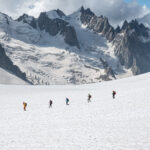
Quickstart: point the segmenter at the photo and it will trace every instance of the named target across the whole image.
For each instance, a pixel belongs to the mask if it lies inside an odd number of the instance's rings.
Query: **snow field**
[[[105,82],[98,84],[75,86],[14,86],[0,85],[0,149],[5,150],[23,150],[27,149],[32,150],[150,150],[150,103],[149,96],[150,90],[149,86],[150,82],[150,74],[147,74],[139,76],[109,82]],[[114,101],[111,94],[112,90],[117,90],[117,96]],[[87,96],[90,92],[92,96],[92,102],[87,104]],[[24,112],[22,103],[24,100],[28,103],[26,112]],[[53,99],[53,108],[49,110],[48,105],[50,99]],[[70,100],[70,106],[65,106],[65,99],[67,96]]]

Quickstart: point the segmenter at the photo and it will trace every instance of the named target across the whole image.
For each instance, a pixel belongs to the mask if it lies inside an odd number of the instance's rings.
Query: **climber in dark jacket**
[[[69,100],[70,99],[66,98],[66,105],[69,105]]]
[[[92,98],[91,94],[88,94],[88,102],[91,102],[91,96]]]
[[[113,99],[115,99],[116,91],[113,91],[112,94]]]
[[[49,102],[49,108],[52,107],[53,101],[51,99]]]

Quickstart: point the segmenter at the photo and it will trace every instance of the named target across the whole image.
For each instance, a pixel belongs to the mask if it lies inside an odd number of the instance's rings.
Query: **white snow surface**
[[[150,150],[150,102],[149,98],[150,88],[149,89],[150,81],[150,73],[147,74],[109,82],[105,82],[98,84],[94,84],[75,86],[32,86],[16,86],[0,85],[0,149],[3,150],[78,150]],[[22,101],[28,102],[27,111],[23,111]],[[92,93],[92,98],[91,103],[87,103],[87,97],[88,93]],[[112,99],[111,90],[116,90],[117,94],[116,99]],[[70,99],[69,106],[64,105],[66,96]],[[49,108],[48,104],[50,99],[54,100],[52,108]]]
[[[46,13],[50,19],[62,18],[58,15],[58,14],[56,10],[52,10],[47,12]]]
[[[24,81],[18,77],[17,77],[14,75],[1,68],[0,69],[0,84],[9,84],[9,85],[11,84],[22,85],[20,84],[24,85],[28,83]]]

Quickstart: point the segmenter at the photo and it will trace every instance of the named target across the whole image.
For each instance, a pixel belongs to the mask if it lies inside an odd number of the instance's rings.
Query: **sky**
[[[86,8],[90,8],[96,15],[103,15],[107,17],[110,21],[112,25],[117,25],[122,23],[125,19],[129,20],[142,17],[147,14],[150,13],[150,0],[0,0],[0,12],[1,12],[5,13],[14,18],[16,18],[24,13],[37,17],[39,16],[40,12],[47,11],[60,8],[64,13],[69,14],[79,9],[82,5]]]
[[[141,5],[145,5],[150,8],[150,0],[135,0]],[[131,2],[133,0],[125,0],[125,2]]]

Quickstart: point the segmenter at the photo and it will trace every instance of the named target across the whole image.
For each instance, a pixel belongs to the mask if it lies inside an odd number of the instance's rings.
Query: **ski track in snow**
[[[150,102],[149,98],[150,88],[149,89],[150,81],[150,74],[147,74],[139,76],[99,84],[95,84],[75,86],[68,85],[66,86],[16,86],[0,85],[0,149],[3,150],[27,150],[25,149],[34,150],[150,150]],[[87,104],[87,97],[88,93],[92,93],[92,102]],[[48,108],[48,103],[51,98],[54,101],[52,110]],[[24,112],[22,103],[24,100],[28,103],[26,112]],[[111,94],[112,90],[117,90],[117,95],[114,101]],[[66,96],[70,99],[69,106],[64,105]]]

